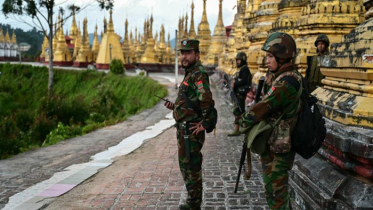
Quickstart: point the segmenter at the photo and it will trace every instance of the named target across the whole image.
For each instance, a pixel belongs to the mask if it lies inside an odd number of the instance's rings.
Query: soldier
[[[250,91],[251,85],[252,76],[250,71],[247,65],[247,57],[245,53],[243,52],[239,52],[236,56],[236,66],[240,69],[235,79],[234,83],[232,83],[232,88],[236,96],[238,103],[234,109],[233,112],[235,119],[234,123],[235,129],[233,132],[228,134],[228,136],[236,136],[240,135],[239,128],[239,120],[241,116],[245,111],[245,101],[247,93]]]
[[[269,122],[273,122],[280,118],[279,123],[269,132],[270,134],[265,145],[265,151],[260,155],[262,165],[266,199],[270,209],[291,209],[290,198],[288,191],[288,170],[292,169],[295,153],[291,148],[290,137],[298,118],[298,114],[301,106],[299,101],[301,76],[292,62],[296,54],[296,44],[293,38],[287,33],[276,32],[269,35],[261,49],[266,52],[266,62],[269,70],[266,77],[264,88],[265,95],[263,100],[251,107],[249,111],[245,112],[240,120],[241,127],[250,128],[255,124],[263,120]]]
[[[210,88],[208,75],[205,70],[200,61],[199,41],[194,39],[188,39],[181,42],[181,64],[185,71],[185,76],[179,88],[178,95],[174,103],[166,101],[164,105],[169,109],[173,110],[173,116],[176,122],[178,146],[178,156],[180,169],[188,192],[188,196],[185,204],[179,206],[179,209],[200,209],[202,198],[202,155],[201,151],[205,138],[205,129],[211,126],[211,120],[214,114],[212,111],[214,107],[214,102]]]
[[[320,34],[317,38],[314,44],[317,49],[317,55],[315,56],[311,56],[307,57],[307,62],[308,66],[306,72],[306,79],[309,91],[313,92],[317,87],[322,86],[321,80],[325,77],[323,76],[320,70],[320,62],[321,56],[327,55],[329,51],[329,47],[330,43],[328,37],[324,34]]]

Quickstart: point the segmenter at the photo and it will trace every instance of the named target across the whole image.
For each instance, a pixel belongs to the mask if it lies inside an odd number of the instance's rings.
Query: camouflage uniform
[[[306,79],[309,92],[313,92],[317,87],[322,86],[323,86],[321,82],[321,81],[324,77],[320,70],[320,63],[321,53],[317,51],[318,54],[315,56],[308,56],[307,59],[307,67],[308,65],[306,72]],[[314,44],[316,48],[319,41],[325,42],[326,51],[324,55],[328,55],[328,48],[330,44],[328,37],[324,34],[320,34],[317,38]]]
[[[188,192],[187,205],[193,209],[199,209],[202,201],[202,172],[201,168],[202,164],[202,155],[201,150],[203,146],[205,138],[205,132],[201,132],[197,135],[191,135],[190,131],[189,143],[190,159],[187,158],[184,139],[186,123],[193,122],[199,122],[203,120],[202,124],[205,128],[210,126],[211,110],[214,106],[214,101],[210,90],[208,74],[205,71],[199,60],[193,66],[185,70],[185,76],[179,88],[178,96],[176,98],[173,112],[173,116],[176,121],[178,148],[178,152],[179,164],[182,176]],[[181,50],[189,50],[198,48],[199,40],[185,40],[181,42],[182,46]],[[199,116],[192,108],[188,107],[184,94],[201,110],[202,116]]]
[[[239,120],[241,116],[245,111],[245,105],[246,95],[247,93],[243,94],[239,93],[238,88],[246,86],[250,87],[251,85],[252,76],[250,71],[246,63],[246,58],[247,60],[246,54],[242,52],[238,52],[236,56],[236,60],[239,59],[244,63],[240,68],[238,74],[235,79],[234,88],[233,92],[234,91],[238,100],[238,104],[236,104],[240,107],[235,107],[233,111],[235,118],[234,124],[239,124]],[[241,109],[242,111],[239,110]]]
[[[273,73],[268,71],[266,82],[264,89],[265,96],[263,100],[251,107],[249,111],[244,114],[240,121],[242,127],[251,127],[262,120],[270,121],[278,118],[283,113],[285,109],[290,111],[284,114],[280,121],[273,130],[268,142],[265,152],[261,155],[261,159],[263,171],[263,179],[265,187],[265,195],[270,209],[291,209],[290,198],[288,191],[288,170],[291,170],[294,160],[295,152],[288,148],[283,148],[285,151],[274,151],[273,144],[273,142],[286,138],[290,139],[291,133],[296,123],[297,117],[301,107],[297,95],[300,85],[300,75],[291,63],[288,61]],[[270,35],[261,50],[271,52],[276,58],[285,59],[294,58],[296,48],[294,40],[288,34],[276,32]],[[281,80],[274,80],[281,76]],[[284,49],[284,44],[289,49]],[[285,77],[283,74],[287,74]]]

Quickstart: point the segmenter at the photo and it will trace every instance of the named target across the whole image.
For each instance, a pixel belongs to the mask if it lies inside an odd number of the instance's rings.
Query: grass
[[[87,133],[102,127],[120,122],[135,114],[153,106],[159,101],[153,94],[163,97],[167,96],[167,89],[150,78],[141,76],[131,77],[124,75],[85,70],[79,71],[70,71],[54,69],[54,97],[47,97],[48,72],[47,67],[36,67],[28,65],[22,65],[0,64],[0,160],[28,150],[56,143],[62,140]]]

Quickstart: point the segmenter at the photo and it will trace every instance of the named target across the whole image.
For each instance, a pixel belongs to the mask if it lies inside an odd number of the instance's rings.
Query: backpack
[[[292,141],[292,148],[301,156],[305,159],[309,159],[311,157],[316,153],[323,143],[326,135],[325,121],[317,105],[318,99],[310,94],[307,87],[306,83],[302,76],[302,83],[303,89],[302,93],[300,97],[302,101],[302,107],[298,117],[298,121],[295,127],[291,136]]]

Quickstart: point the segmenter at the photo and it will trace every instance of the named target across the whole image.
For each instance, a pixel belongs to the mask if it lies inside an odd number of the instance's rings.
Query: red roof
[[[66,35],[65,36],[65,40],[74,40],[72,38]]]

